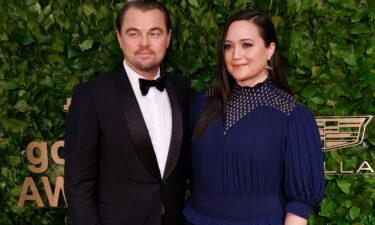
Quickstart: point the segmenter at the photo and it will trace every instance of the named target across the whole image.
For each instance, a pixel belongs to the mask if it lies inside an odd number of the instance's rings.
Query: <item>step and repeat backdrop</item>
[[[212,84],[215,75],[217,46],[223,24],[231,12],[246,7],[259,9],[270,14],[276,27],[288,78],[297,99],[314,112],[320,133],[325,160],[326,186],[326,198],[312,213],[309,224],[369,225],[375,223],[375,123],[371,121],[375,111],[375,0],[216,0],[212,1],[194,0],[163,0],[172,15],[173,40],[163,65],[168,71],[185,76],[190,80],[194,90],[198,91]],[[0,0],[0,102],[0,224],[36,224],[69,224],[67,216],[64,189],[64,130],[73,88],[78,84],[104,71],[110,70],[123,61],[115,36],[115,19],[120,8],[124,5],[125,1],[89,0],[85,1],[45,0],[26,0],[6,1]]]

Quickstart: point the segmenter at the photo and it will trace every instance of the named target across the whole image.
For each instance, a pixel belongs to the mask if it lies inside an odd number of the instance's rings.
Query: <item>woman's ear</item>
[[[276,48],[276,44],[273,42],[271,42],[269,46],[267,48],[268,54],[267,52],[268,56],[267,58],[269,61],[272,57]]]

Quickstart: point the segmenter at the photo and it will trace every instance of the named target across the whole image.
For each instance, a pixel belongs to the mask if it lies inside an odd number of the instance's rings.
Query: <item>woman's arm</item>
[[[288,225],[307,225],[308,221],[304,218],[291,213],[287,212],[285,219],[285,223],[283,224]]]

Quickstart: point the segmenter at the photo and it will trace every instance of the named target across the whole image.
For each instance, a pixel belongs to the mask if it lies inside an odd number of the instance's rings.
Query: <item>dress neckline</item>
[[[258,83],[252,87],[248,86],[242,86],[238,85],[237,81],[233,86],[234,89],[237,90],[255,90],[260,88],[269,84],[272,84],[272,78],[269,74],[268,77],[263,81]]]

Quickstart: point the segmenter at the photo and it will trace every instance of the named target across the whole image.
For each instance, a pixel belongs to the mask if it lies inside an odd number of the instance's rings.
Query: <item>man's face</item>
[[[151,79],[156,75],[161,62],[163,59],[170,42],[171,32],[167,29],[164,15],[161,11],[156,9],[144,11],[134,8],[130,8],[125,14],[123,18],[123,23],[120,31],[117,31],[117,38],[127,64],[133,70],[146,78]]]

